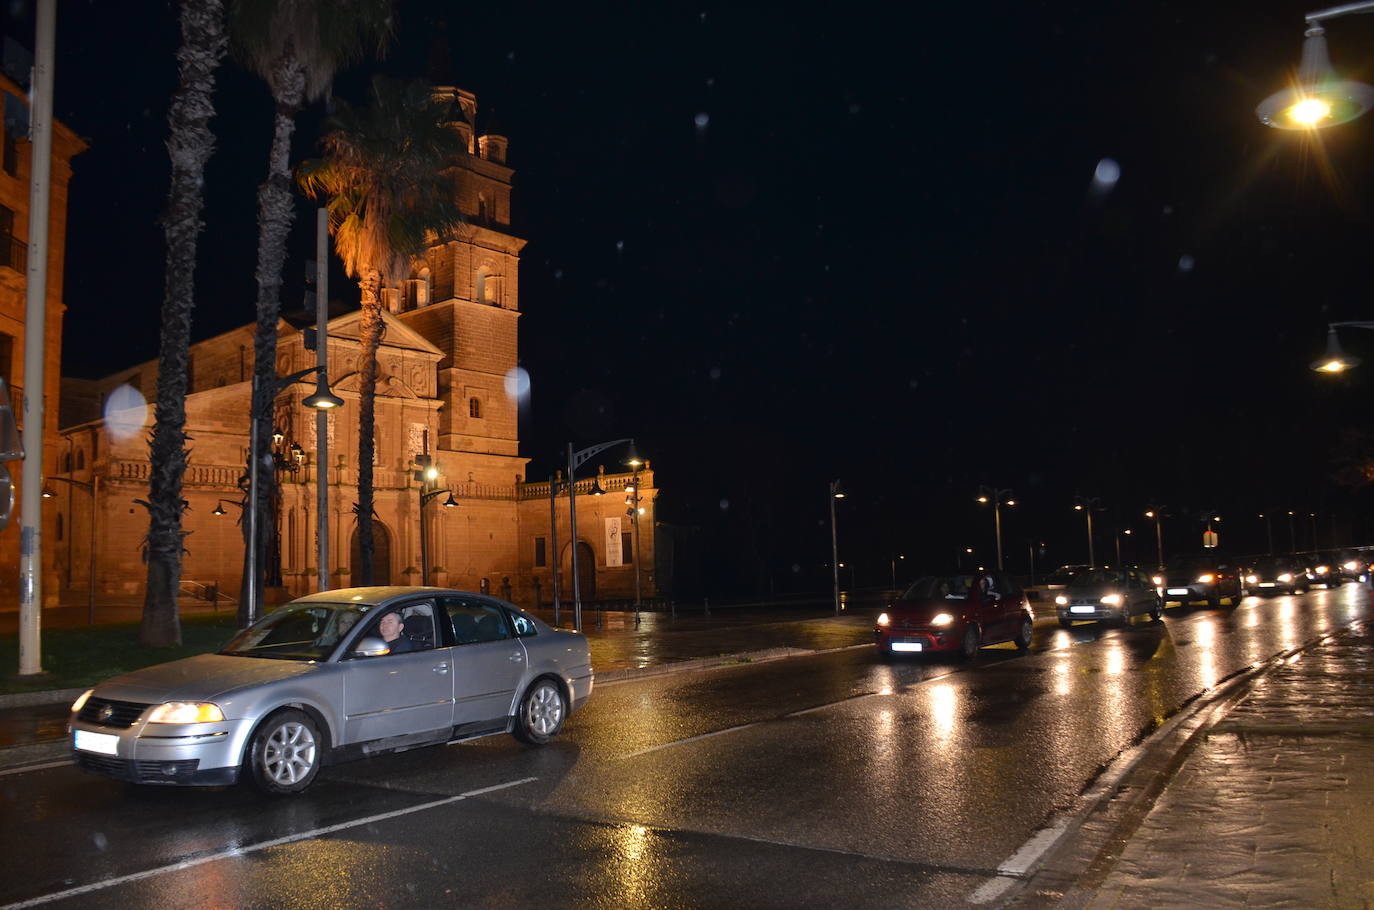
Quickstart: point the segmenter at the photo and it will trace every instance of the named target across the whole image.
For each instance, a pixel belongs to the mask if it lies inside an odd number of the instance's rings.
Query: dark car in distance
[[[1339,587],[1343,581],[1340,554],[1331,552],[1316,552],[1309,555],[1310,573],[1311,583],[1323,585],[1327,590]]]
[[[963,571],[946,574],[923,576],[878,616],[874,630],[876,645],[884,655],[948,653],[970,660],[981,647],[1011,641],[1022,652],[1030,647],[1034,617],[1024,591],[1001,571]]]
[[[1135,615],[1147,615],[1156,621],[1163,617],[1163,603],[1150,577],[1141,570],[1134,568],[1109,569],[1103,568],[1079,573],[1055,598],[1057,618],[1061,626],[1068,629],[1075,621],[1088,620],[1124,625]]]
[[[1220,607],[1222,599],[1228,599],[1231,607],[1237,606],[1244,595],[1242,573],[1227,557],[1215,554],[1189,555],[1176,556],[1170,559],[1158,577],[1164,601],[1180,603],[1185,606],[1193,602],[1204,601],[1212,608]]]
[[[1248,588],[1252,593],[1261,594],[1285,593],[1289,594],[1304,593],[1311,589],[1306,567],[1288,556],[1270,556],[1257,558],[1246,579]]]

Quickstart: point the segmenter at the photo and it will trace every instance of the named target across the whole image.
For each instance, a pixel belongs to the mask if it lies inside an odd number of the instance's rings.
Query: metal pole
[[[89,565],[88,576],[88,624],[95,624],[96,578],[96,554],[97,532],[96,528],[99,476],[93,468],[91,487],[91,509],[90,532],[88,552]]]
[[[428,534],[425,519],[426,491],[427,482],[422,478],[419,489],[419,521],[421,561],[421,579],[422,585],[429,586]]]
[[[246,555],[247,568],[246,589],[244,593],[248,626],[257,620],[258,564],[258,549],[257,545],[258,527],[257,493],[259,468],[257,452],[258,438],[258,426],[255,408],[250,406],[250,444],[248,500],[246,505],[248,532]],[[258,380],[255,371],[251,386],[252,401],[256,403]]]
[[[560,621],[561,607],[559,585],[559,567],[560,555],[557,539],[556,502],[556,490],[555,475],[550,473],[549,480],[550,510],[550,559],[554,616],[554,626],[559,627]]]
[[[638,485],[636,485],[636,498],[635,513],[633,517],[635,571],[635,621],[637,625],[640,621],[641,597],[640,562],[641,555],[640,542],[640,525],[638,509],[639,498],[638,493]]]
[[[994,498],[995,530],[996,534],[997,560],[999,571],[1003,570],[1003,557],[1001,531],[1000,516],[1000,491]]]
[[[832,534],[832,570],[834,613],[838,616],[840,612],[840,602],[838,578],[837,533],[836,525],[835,494],[836,483],[832,482],[830,486],[829,499],[830,518]]]
[[[1117,564],[1118,568],[1122,565],[1121,544],[1121,531],[1118,529],[1115,536],[1115,545]]]
[[[51,125],[56,9],[56,0],[40,0],[37,12],[36,49],[30,110],[31,165],[24,343],[23,446],[19,580],[19,676],[35,676],[42,673],[41,660],[42,549],[41,544],[46,322],[51,156]]]
[[[574,456],[572,442],[567,445],[568,455],[568,479],[570,522],[570,548],[572,583],[574,606],[574,627],[576,631],[582,631],[582,604],[580,596],[580,580],[578,568],[576,521],[575,514],[575,494]]]
[[[323,591],[330,589],[329,554],[328,425],[328,410],[320,407],[316,412],[316,438],[317,534],[317,589]],[[327,209],[322,207],[317,212],[316,293],[316,334],[318,375],[327,381],[328,291],[328,267],[327,258],[329,249],[328,220]]]
[[[1096,566],[1094,551],[1093,533],[1091,512],[1092,508],[1091,504],[1084,508],[1087,516],[1088,550],[1089,554],[1089,563],[1092,568]]]
[[[1164,568],[1164,561],[1162,547],[1162,540],[1161,517],[1157,514],[1155,519],[1157,542],[1157,551],[1158,563],[1160,568]]]
[[[1274,547],[1271,518],[1266,514],[1266,527],[1269,550],[1269,554],[1273,555],[1275,551]]]

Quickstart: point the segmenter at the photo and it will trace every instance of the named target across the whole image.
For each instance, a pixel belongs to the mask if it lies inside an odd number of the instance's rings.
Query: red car
[[[884,655],[917,654],[932,652],[955,653],[965,659],[971,659],[982,646],[1011,641],[1022,652],[1030,647],[1034,617],[1025,592],[1001,571],[978,571],[921,577],[877,618],[874,632],[877,647]]]

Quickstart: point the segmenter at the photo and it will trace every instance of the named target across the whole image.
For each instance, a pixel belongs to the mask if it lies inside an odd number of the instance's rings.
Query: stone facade
[[[524,241],[509,233],[511,177],[504,136],[473,137],[476,99],[458,89],[441,89],[453,102],[454,128],[467,138],[469,152],[452,166],[457,197],[470,223],[429,249],[400,288],[386,289],[385,333],[378,354],[374,480],[375,583],[420,584],[420,503],[416,455],[430,454],[459,506],[444,509],[442,495],[426,504],[432,584],[488,591],[526,605],[550,601],[552,559],[548,484],[525,484],[526,459],[519,455],[518,399],[506,391],[518,363],[518,262]],[[95,487],[95,526],[87,497],[58,497],[65,526],[76,529],[60,571],[69,601],[89,590],[92,566],[99,593],[137,595],[146,583],[140,546],[147,529],[146,512],[132,501],[146,495],[148,471],[146,440],[153,413],[128,409],[129,421],[109,416],[121,401],[154,400],[157,363],[150,361],[92,383],[69,381],[65,388],[75,421],[63,431],[65,451],[90,453],[70,466],[72,479]],[[251,324],[194,345],[187,426],[192,451],[185,481],[187,549],[182,577],[190,594],[213,586],[233,598],[238,594],[243,554],[239,482],[246,464],[252,352]],[[316,589],[317,479],[323,470],[315,458],[315,412],[300,404],[314,389],[313,378],[284,389],[275,403],[282,459],[278,541],[269,557],[269,600],[282,600]],[[331,319],[328,340],[329,383],[346,404],[329,414],[329,576],[333,587],[351,585],[360,576],[355,531],[360,363],[358,312]],[[590,479],[578,483],[578,525],[585,600],[630,599],[634,593],[634,565],[620,536],[633,535],[623,496],[628,473],[600,477],[600,488],[621,495],[593,496]],[[640,581],[645,598],[655,593],[652,471],[641,472]],[[283,377],[316,364],[302,329],[280,323],[276,372]],[[565,486],[559,516],[560,565],[570,564]]]
[[[8,384],[15,417],[23,425],[22,397],[30,392],[25,377],[27,258],[29,243],[29,199],[32,152],[25,124],[11,115],[28,107],[26,90],[0,74],[0,91],[6,115],[0,126],[0,374]],[[63,287],[68,191],[72,173],[70,161],[88,146],[62,123],[53,121],[45,332],[43,469],[45,476],[58,465],[64,447],[59,440],[59,414],[61,351],[64,318]],[[24,461],[8,462],[15,489],[16,508],[8,527],[0,532],[0,564],[8,568],[0,576],[0,602],[18,606],[20,517],[18,501]],[[58,555],[67,544],[69,528],[57,525],[56,509],[45,509],[38,542],[44,557],[40,586],[43,605],[57,603],[61,577]],[[87,495],[81,488],[69,491],[77,500]]]

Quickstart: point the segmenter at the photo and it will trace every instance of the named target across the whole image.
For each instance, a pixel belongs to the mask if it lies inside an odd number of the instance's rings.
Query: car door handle
[[[449,666],[447,663],[443,663],[432,668],[435,673],[443,674],[447,674],[449,670]]]
[[[523,656],[518,652],[510,655],[509,660],[513,662],[520,662],[523,660]]]

